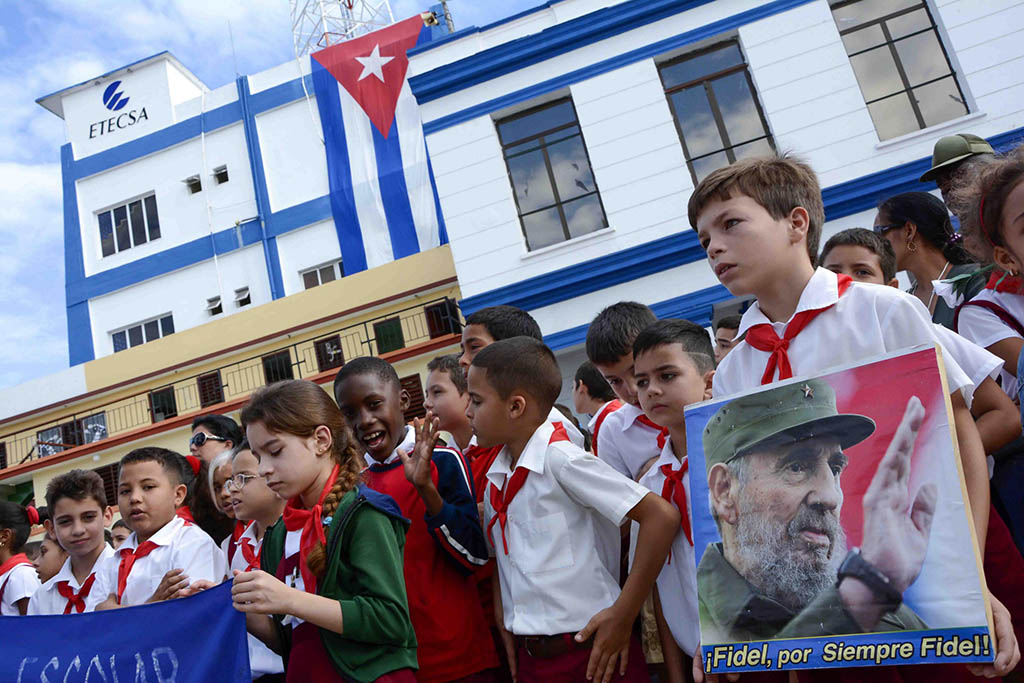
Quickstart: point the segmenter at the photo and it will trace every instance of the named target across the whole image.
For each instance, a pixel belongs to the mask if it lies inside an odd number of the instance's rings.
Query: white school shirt
[[[699,641],[699,629],[697,595],[695,552],[681,526],[672,542],[671,555],[657,577],[657,587],[663,614],[675,642],[688,655],[693,656]],[[670,465],[673,470],[679,470],[680,464],[672,449],[671,440],[667,439],[658,461],[638,480],[641,485],[660,496],[666,479],[660,468],[664,465]],[[688,519],[693,519],[690,489],[690,476],[689,471],[682,477],[688,508]],[[630,567],[634,559],[636,534],[634,532],[630,556]]]
[[[958,332],[966,339],[985,349],[1004,339],[1021,338],[1019,334],[993,313],[978,306],[962,306],[958,317]],[[987,301],[997,304],[1024,326],[1024,296],[984,288],[971,301]],[[1001,368],[1001,387],[1012,398],[1016,398],[1018,381],[1016,377]]]
[[[570,441],[581,449],[584,449],[585,440],[582,434],[570,420],[556,408],[552,407],[549,413],[547,420],[549,424],[561,424],[565,429]],[[466,449],[477,445],[477,436],[473,434]],[[394,454],[385,462],[391,462],[393,457],[398,457]],[[368,462],[373,465],[374,462]]]
[[[49,580],[41,585],[30,600],[27,615],[63,615],[68,603],[68,599],[61,595],[58,589],[58,584],[65,581],[76,594],[80,591],[81,585],[74,576],[70,557],[68,557],[59,572]],[[107,599],[108,595],[97,588],[98,576],[85,599],[85,609],[83,613],[91,612],[95,610],[96,605]],[[89,576],[93,575],[101,567],[103,562],[114,555],[115,551],[111,546],[104,542],[102,551],[94,563]],[[70,614],[79,614],[73,608]]]
[[[158,545],[151,553],[136,560],[127,579],[121,605],[127,606],[145,603],[154,593],[166,573],[173,569],[181,569],[191,583],[200,580],[205,580],[217,585],[223,581],[227,565],[225,556],[207,533],[195,525],[176,516],[148,539]],[[139,544],[134,531],[115,552],[97,571],[97,578],[93,591],[100,590],[106,597],[117,592],[118,570],[122,553],[126,549],[135,550]]]
[[[922,344],[941,345],[950,392],[961,390],[965,397],[973,392],[974,384],[951,356],[938,336],[927,310],[919,299],[896,288],[882,285],[853,282],[841,298],[838,294],[838,278],[834,272],[818,267],[804,289],[794,313],[831,306],[812,320],[788,345],[788,355],[794,377],[819,374],[827,368],[866,360],[872,357]],[[713,379],[713,397],[720,397],[759,387],[770,353],[754,349],[744,338],[721,362]],[[743,315],[737,334],[739,339],[754,325],[768,323],[781,338],[789,321],[771,323],[755,302]]]
[[[250,634],[247,634],[247,641],[251,675],[254,680],[264,675],[282,673],[284,670],[282,658],[269,649],[262,641]],[[231,561],[229,574],[233,576],[233,571],[246,571],[248,564],[244,557],[242,549],[243,539],[247,539],[254,551],[258,554],[264,539],[256,539],[255,530],[255,524],[249,524],[240,537],[233,557]],[[259,569],[258,565],[254,568]]]
[[[21,614],[15,603],[26,597],[30,598],[37,591],[41,584],[35,568],[30,564],[18,564],[0,576],[0,586],[4,586],[3,596],[0,602],[0,616],[17,616]]]
[[[1002,371],[1003,360],[995,355],[948,328],[936,323],[935,328],[940,341],[948,353],[970,379],[974,386],[969,391],[965,387],[963,391],[966,405],[970,409],[973,403],[974,391],[987,378],[997,379]]]
[[[515,635],[551,635],[577,632],[599,611],[612,605],[619,595],[618,575],[620,538],[619,528],[629,511],[648,493],[647,489],[615,472],[610,466],[568,441],[550,442],[556,428],[546,421],[533,434],[516,464],[531,471],[508,507],[505,535],[510,553],[504,553],[500,523],[496,522],[489,535],[497,561],[505,627]],[[486,475],[489,483],[501,489],[512,472],[508,447],[502,449]],[[488,494],[484,496],[486,527],[495,514]]]
[[[661,448],[658,444],[659,430],[644,424],[638,420],[645,414],[640,408],[634,405],[624,403],[620,409],[608,415],[604,421],[598,434],[597,452],[600,458],[621,474],[635,480],[643,465],[660,454]]]

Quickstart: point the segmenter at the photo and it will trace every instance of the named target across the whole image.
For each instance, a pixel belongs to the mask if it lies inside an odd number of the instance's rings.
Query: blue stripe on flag
[[[405,177],[398,130],[397,120],[393,120],[388,137],[384,137],[376,127],[372,127],[373,142],[376,158],[379,187],[391,240],[393,255],[396,260],[419,252],[420,248],[417,237]]]
[[[340,101],[339,82],[318,61],[310,58],[315,93],[323,131],[329,182],[331,210],[341,250],[343,272],[347,275],[367,269],[367,260],[352,187],[350,162]]]
[[[438,224],[439,244],[443,245],[449,242],[442,210],[437,189],[428,149],[427,155],[428,173],[434,200],[435,208]]]

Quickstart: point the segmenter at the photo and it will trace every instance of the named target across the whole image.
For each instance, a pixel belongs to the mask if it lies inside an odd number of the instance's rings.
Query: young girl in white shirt
[[[0,615],[7,616],[26,615],[29,599],[41,584],[35,569],[23,551],[26,542],[30,534],[32,526],[39,523],[39,513],[33,506],[25,507],[6,501],[0,501]]]

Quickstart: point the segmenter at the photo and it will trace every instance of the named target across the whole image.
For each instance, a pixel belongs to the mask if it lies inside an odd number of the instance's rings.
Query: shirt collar
[[[838,285],[838,275],[827,269],[818,267],[804,288],[799,299],[793,315],[803,311],[820,309],[833,305],[839,300]],[[740,325],[735,338],[740,339],[752,327],[759,324],[772,324],[760,309],[759,304],[755,301],[742,316]]]
[[[67,557],[58,573],[42,584],[42,587],[47,589],[57,584],[62,581],[67,581],[77,591],[80,587],[71,567],[71,558]],[[103,559],[102,556],[96,561]]]
[[[723,556],[720,542],[707,545],[703,558],[698,565],[698,584],[704,592],[702,602],[713,609],[712,619],[726,632],[731,632],[735,629],[765,634],[768,639],[794,617],[794,612],[775,601],[759,594],[753,588]]]
[[[533,472],[543,473],[546,459],[546,452],[549,442],[554,431],[554,425],[550,422],[545,421],[535,431],[526,445],[516,464],[516,468],[523,467]],[[486,475],[487,479],[500,489],[504,484],[506,477],[512,473],[511,462],[511,457],[507,446],[503,446]]]
[[[630,403],[623,403],[622,407],[616,412],[621,412],[627,426],[633,425],[644,413],[642,409]]]
[[[411,452],[415,444],[415,432],[410,425],[406,425],[402,441],[384,462],[378,462],[367,453],[364,454],[364,458],[368,466],[383,465],[390,465],[399,461],[398,451],[401,450],[407,453]]]
[[[680,461],[676,456],[672,447],[671,437],[667,437],[658,459],[651,469],[659,469],[665,465],[670,465],[674,471],[680,467]]]
[[[595,425],[598,420],[605,412],[614,401],[610,401],[604,403],[593,415],[588,422],[587,427],[589,431],[593,432]]]
[[[170,544],[178,530],[185,524],[185,521],[176,515],[172,520],[159,529],[149,540],[159,546],[165,546]],[[136,549],[138,545],[137,535],[134,531],[115,552],[119,552],[126,549]]]

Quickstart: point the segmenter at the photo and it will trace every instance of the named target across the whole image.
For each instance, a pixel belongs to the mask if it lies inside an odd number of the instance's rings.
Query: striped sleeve
[[[433,458],[437,473],[437,489],[444,503],[438,514],[424,516],[427,526],[434,539],[464,574],[471,574],[488,561],[488,549],[479,518],[471,471],[463,456],[457,450],[446,448],[435,448]]]

